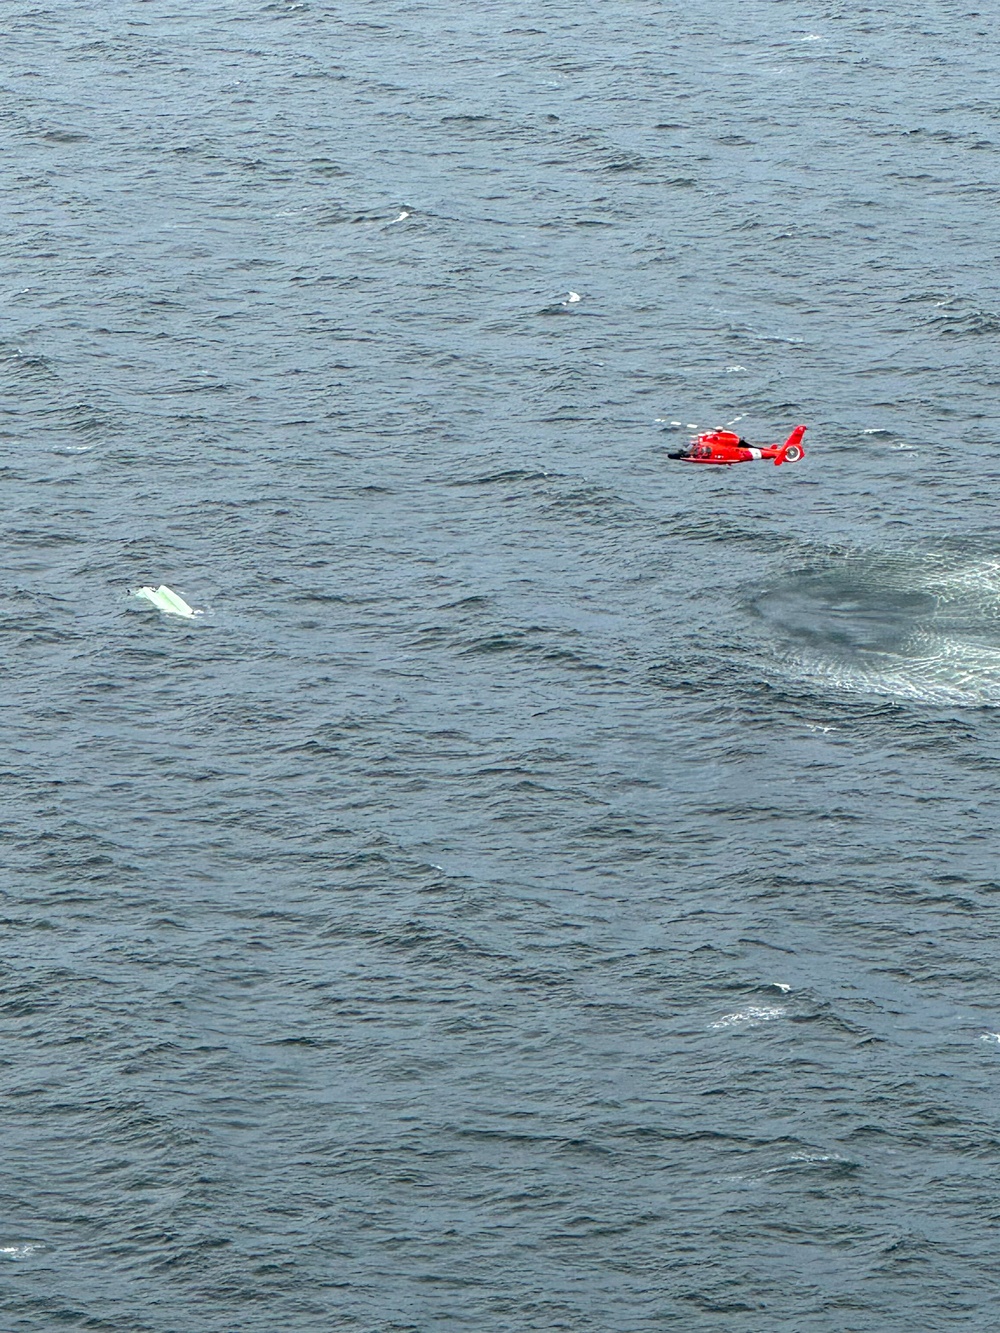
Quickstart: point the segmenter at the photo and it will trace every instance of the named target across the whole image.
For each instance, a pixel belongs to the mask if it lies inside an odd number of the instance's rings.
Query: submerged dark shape
[[[805,455],[801,442],[807,427],[798,424],[784,443],[759,447],[752,446],[744,439],[732,431],[718,430],[700,434],[693,439],[686,450],[672,452],[668,456],[672,459],[700,464],[724,466],[745,462],[772,459],[777,467],[786,462],[796,462]]]

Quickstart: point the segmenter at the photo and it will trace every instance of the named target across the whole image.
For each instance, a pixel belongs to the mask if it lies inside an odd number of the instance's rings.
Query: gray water
[[[996,941],[1000,662],[997,384],[998,20],[964,2],[671,1],[192,4],[8,0],[0,16],[2,477],[2,1161],[0,1328],[14,1331],[532,1330],[859,1333],[996,1328],[1000,1231],[1000,982]],[[803,462],[707,470],[666,459],[691,432],[733,420],[757,444],[808,423]],[[202,615],[165,617],[129,593],[148,582],[175,587]]]

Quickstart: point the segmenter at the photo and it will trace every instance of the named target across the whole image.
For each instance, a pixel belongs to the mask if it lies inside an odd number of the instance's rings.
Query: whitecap
[[[42,1248],[39,1244],[28,1243],[16,1244],[0,1245],[0,1257],[15,1260],[26,1258]]]
[[[852,1167],[854,1164],[851,1159],[835,1154],[811,1153],[803,1152],[791,1154],[784,1163],[764,1170],[760,1175],[764,1177],[799,1170],[803,1168],[824,1167]]]
[[[787,1011],[782,1008],[763,1006],[749,1006],[747,1009],[726,1015],[708,1025],[710,1030],[722,1030],[735,1027],[753,1027],[765,1022],[772,1021],[785,1016]]]

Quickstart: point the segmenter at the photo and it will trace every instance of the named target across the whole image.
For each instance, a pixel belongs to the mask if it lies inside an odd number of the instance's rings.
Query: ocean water
[[[859,1333],[995,1329],[1000,1291],[1000,962],[997,951],[1000,676],[997,204],[1000,199],[997,16],[969,0],[707,0],[310,3],[8,2],[2,10],[0,296],[2,854],[0,1324],[5,1332],[270,1333],[274,1330]],[[693,431],[729,422],[758,444],[808,423],[803,462],[707,470],[666,459]],[[129,591],[164,582],[202,613],[189,621],[162,615]]]

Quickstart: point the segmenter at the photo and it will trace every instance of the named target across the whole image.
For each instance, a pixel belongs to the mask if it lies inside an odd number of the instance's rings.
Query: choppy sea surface
[[[271,1333],[275,1330],[860,1333],[996,1328],[1000,1234],[1000,525],[997,16],[971,0],[707,0],[229,3],[8,1],[1,16],[0,384],[0,827],[2,831],[0,1325],[6,1332]],[[808,423],[803,462],[709,470],[667,460],[693,429],[732,423],[757,444]],[[159,614],[132,591],[165,582],[201,613],[190,621]]]

